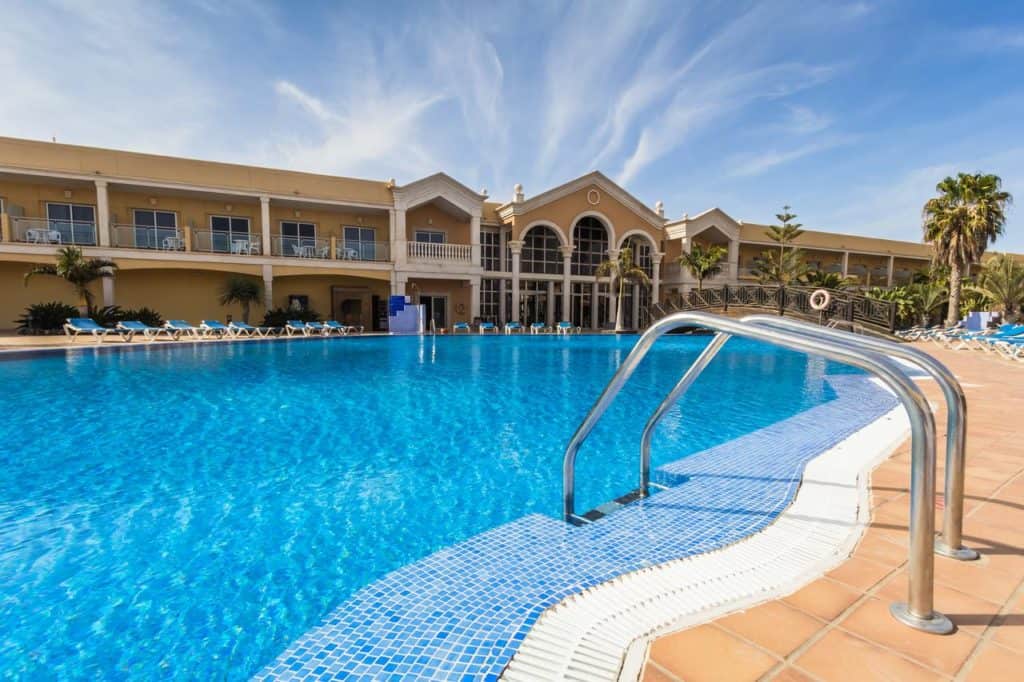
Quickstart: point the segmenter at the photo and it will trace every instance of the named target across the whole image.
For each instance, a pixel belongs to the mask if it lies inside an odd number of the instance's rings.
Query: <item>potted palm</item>
[[[112,260],[94,258],[86,259],[80,248],[69,246],[59,249],[55,264],[36,264],[24,275],[24,282],[27,287],[32,278],[42,275],[60,278],[72,285],[78,299],[78,309],[81,316],[88,316],[93,308],[94,299],[89,287],[93,282],[106,278],[113,278],[118,265]]]
[[[697,280],[697,290],[701,292],[704,279],[718,275],[722,269],[721,262],[727,255],[727,249],[720,245],[710,245],[706,247],[698,243],[693,243],[689,252],[684,252],[678,259],[680,266],[688,268],[693,277]]]
[[[239,276],[235,276],[228,280],[221,292],[220,301],[221,305],[239,304],[242,311],[242,319],[245,324],[249,324],[250,308],[253,303],[258,303],[262,298],[262,288],[259,282],[251,278]]]

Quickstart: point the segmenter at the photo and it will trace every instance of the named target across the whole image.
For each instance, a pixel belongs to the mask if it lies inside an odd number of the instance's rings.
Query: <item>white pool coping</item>
[[[552,680],[638,680],[649,643],[660,635],[685,628],[792,593],[847,560],[870,521],[869,473],[909,437],[909,421],[903,408],[899,406],[807,463],[795,500],[772,524],[757,534],[721,549],[628,573],[573,596],[546,610],[536,621],[501,677],[509,682]]]

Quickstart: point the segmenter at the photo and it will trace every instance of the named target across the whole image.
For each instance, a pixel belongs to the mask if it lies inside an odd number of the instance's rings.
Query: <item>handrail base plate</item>
[[[936,538],[934,549],[936,554],[946,557],[961,561],[973,561],[980,558],[980,554],[975,550],[962,546],[955,549],[951,547],[941,538]]]
[[[927,633],[944,635],[951,633],[956,629],[948,617],[934,610],[929,618],[921,618],[911,613],[908,604],[904,602],[897,602],[890,605],[890,614],[897,620],[910,627]]]

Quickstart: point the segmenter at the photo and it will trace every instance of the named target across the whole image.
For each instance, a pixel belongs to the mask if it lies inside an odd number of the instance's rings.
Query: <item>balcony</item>
[[[472,246],[463,244],[415,242],[408,242],[408,259],[413,262],[458,263],[472,265]]]
[[[18,242],[36,244],[93,246],[97,244],[97,231],[95,223],[90,221],[58,220],[12,216],[10,219],[12,240]]]
[[[275,256],[296,258],[366,262],[385,262],[389,260],[390,246],[387,242],[347,241],[335,238],[314,238],[308,237],[274,236],[271,240],[271,253]]]
[[[236,255],[262,255],[262,243],[260,238],[244,232],[211,231],[207,230],[197,230],[192,232],[192,250],[196,252],[217,253]]]
[[[118,224],[111,227],[111,242],[114,247],[167,251],[185,251],[185,241],[183,233],[177,227],[163,227],[129,224]]]

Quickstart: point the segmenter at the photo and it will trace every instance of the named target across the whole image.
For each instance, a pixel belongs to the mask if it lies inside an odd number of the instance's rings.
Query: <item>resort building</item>
[[[233,311],[220,305],[219,293],[229,275],[247,275],[263,281],[266,307],[306,306],[327,317],[377,330],[386,329],[388,295],[408,295],[424,305],[437,328],[475,319],[548,323],[567,318],[582,328],[600,329],[612,319],[617,292],[594,276],[599,264],[628,245],[653,282],[650,290],[632,285],[623,301],[626,326],[644,326],[649,304],[697,285],[677,258],[697,242],[725,245],[729,254],[721,273],[704,285],[752,282],[753,259],[771,244],[764,225],[739,221],[718,208],[678,219],[667,219],[661,202],[649,207],[598,171],[530,196],[517,184],[507,201],[495,201],[441,172],[400,186],[392,180],[357,179],[0,137],[0,281],[6,293],[0,302],[0,328],[9,328],[29,304],[52,300],[74,301],[65,283],[38,279],[26,288],[21,281],[30,263],[51,263],[61,245],[80,245],[87,256],[114,259],[120,267],[116,278],[105,280],[96,300],[126,308],[151,307],[167,318],[221,318]],[[849,276],[863,284],[886,285],[905,282],[929,261],[930,249],[925,244],[807,231],[798,241],[812,267]]]

